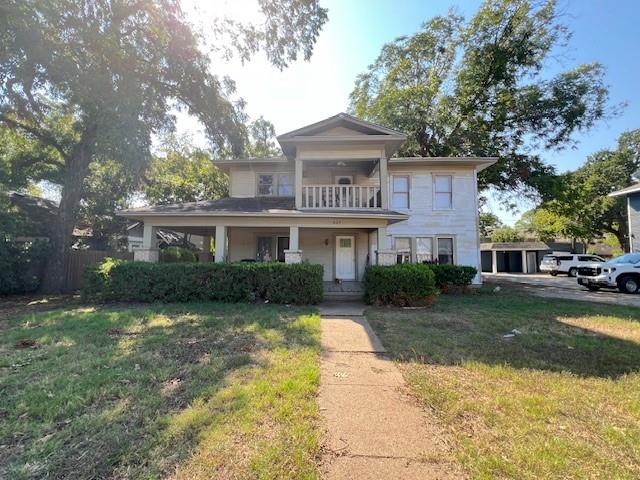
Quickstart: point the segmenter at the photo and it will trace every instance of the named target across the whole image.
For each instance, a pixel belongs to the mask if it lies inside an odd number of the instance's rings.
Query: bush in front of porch
[[[260,300],[281,304],[318,304],[323,298],[323,266],[305,263],[297,264],[265,263],[156,263],[123,261],[108,259],[97,267],[91,267],[86,270],[82,292],[84,298],[97,299],[109,301],[174,302],[203,301],[248,302]]]
[[[438,292],[434,272],[427,265],[406,263],[388,266],[370,266],[366,269],[364,278],[365,294],[365,300],[368,304],[383,305],[411,306],[428,305],[433,303]]]

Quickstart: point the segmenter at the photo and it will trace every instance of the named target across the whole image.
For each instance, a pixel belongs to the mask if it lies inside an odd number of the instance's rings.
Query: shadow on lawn
[[[59,311],[32,317],[25,328],[7,330],[4,349],[11,351],[13,364],[25,364],[21,369],[11,370],[2,384],[5,397],[1,409],[8,423],[7,438],[0,437],[0,442],[9,447],[3,463],[18,479],[50,475],[57,478],[119,478],[164,476],[189,456],[198,441],[198,432],[208,425],[207,419],[198,418],[202,411],[189,415],[191,405],[205,403],[225,387],[229,378],[248,368],[263,371],[269,367],[266,352],[291,345],[320,347],[314,332],[292,322],[300,312],[295,309],[283,313],[282,308],[267,306],[187,305],[115,311],[108,307],[91,312],[64,313]],[[23,352],[11,347],[23,337],[40,339],[39,348]],[[240,395],[226,399],[225,408],[228,413],[245,407],[246,399]],[[188,418],[177,432],[167,436],[167,430],[180,416]],[[17,438],[10,431],[29,432]]]
[[[524,295],[474,295],[460,296],[441,296],[433,309],[412,311],[393,309],[376,309],[368,312],[368,318],[392,356],[403,361],[411,360],[431,364],[456,365],[469,361],[523,368],[570,372],[579,376],[616,377],[640,370],[640,308],[609,306],[562,300],[544,300]],[[633,334],[616,336],[616,325]],[[508,336],[515,328],[518,332],[513,336]]]

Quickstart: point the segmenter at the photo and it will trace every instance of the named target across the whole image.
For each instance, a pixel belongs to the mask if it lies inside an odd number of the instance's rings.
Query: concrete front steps
[[[345,281],[341,283],[329,282],[324,282],[324,297],[325,301],[353,301],[362,300],[364,295],[364,287],[361,282]]]

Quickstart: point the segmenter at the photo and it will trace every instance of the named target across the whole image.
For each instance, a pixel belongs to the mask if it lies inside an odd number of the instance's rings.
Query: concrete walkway
[[[319,403],[325,430],[321,471],[326,479],[437,479],[462,478],[458,470],[448,462],[446,445],[441,441],[441,434],[408,391],[402,376],[396,365],[385,356],[383,346],[363,315],[364,305],[337,303],[320,307],[322,336],[321,381]]]

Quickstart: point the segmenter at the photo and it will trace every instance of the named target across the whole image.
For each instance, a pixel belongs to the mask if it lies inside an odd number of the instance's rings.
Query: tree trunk
[[[60,293],[66,290],[67,273],[66,269],[72,243],[77,211],[82,198],[83,186],[89,167],[93,152],[93,145],[95,137],[95,128],[90,128],[84,132],[80,141],[74,148],[70,157],[66,159],[61,198],[58,210],[57,220],[50,230],[50,251],[44,273],[42,291],[46,293]]]

